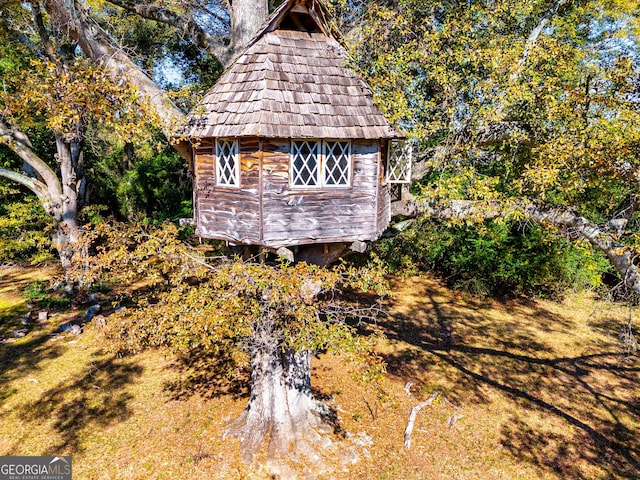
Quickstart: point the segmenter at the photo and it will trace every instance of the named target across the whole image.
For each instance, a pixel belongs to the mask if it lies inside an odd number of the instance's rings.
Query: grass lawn
[[[626,307],[592,300],[588,295],[572,296],[562,303],[540,300],[485,301],[448,290],[428,276],[393,280],[394,297],[388,301],[389,317],[381,323],[389,338],[378,346],[388,365],[388,376],[382,393],[355,382],[341,359],[327,354],[313,360],[313,380],[316,393],[340,414],[341,427],[351,434],[339,443],[341,450],[359,453],[357,463],[330,462],[324,471],[298,471],[297,478],[375,479],[637,479],[640,474],[640,363],[637,355],[629,356],[617,336],[634,313]],[[25,337],[5,339],[17,328],[28,307],[18,293],[35,279],[50,276],[54,272],[24,269],[0,268],[0,337],[5,337],[0,349],[0,455],[72,455],[75,479],[270,479],[266,468],[245,466],[239,459],[237,443],[221,438],[227,422],[242,412],[248,398],[243,378],[232,384],[219,381],[213,366],[207,377],[181,369],[172,359],[156,351],[123,358],[114,357],[105,351],[100,333],[88,325],[79,337],[56,333],[59,326],[84,310],[56,313],[45,323],[34,323]],[[409,451],[403,445],[403,435],[411,408],[437,390],[441,396],[418,414]],[[409,380],[411,396],[404,391]]]

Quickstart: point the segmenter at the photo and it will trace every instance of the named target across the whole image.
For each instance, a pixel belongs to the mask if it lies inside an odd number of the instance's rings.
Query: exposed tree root
[[[309,358],[308,353],[262,351],[252,358],[252,390],[248,405],[238,418],[230,422],[224,436],[237,439],[240,443],[243,459],[248,463],[253,463],[257,455],[266,443],[267,467],[274,478],[298,478],[303,471],[303,478],[313,478],[317,475],[331,474],[336,468],[343,469],[349,464],[357,461],[360,456],[357,443],[347,439],[348,435],[340,428],[336,412],[311,396]]]

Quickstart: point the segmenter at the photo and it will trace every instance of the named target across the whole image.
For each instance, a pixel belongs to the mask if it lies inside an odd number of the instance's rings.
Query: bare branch
[[[532,50],[535,46],[542,31],[551,19],[555,16],[558,11],[568,0],[556,0],[552,6],[541,18],[535,28],[531,31],[526,43],[521,57],[517,65],[517,69],[511,74],[510,79],[512,82],[516,82],[522,74],[525,65]]]
[[[421,409],[430,405],[435,401],[439,394],[436,390],[426,401],[420,403],[412,408],[404,435],[404,445],[408,450],[411,446],[411,437],[417,415]]]
[[[0,143],[5,144],[25,162],[33,168],[45,183],[39,182],[42,186],[46,184],[46,188],[49,198],[54,199],[61,198],[62,194],[62,186],[54,170],[48,165],[34,152],[33,147],[27,135],[19,129],[17,125],[0,116]],[[19,182],[30,188],[24,182]]]
[[[38,180],[18,172],[1,167],[0,168],[0,177],[3,177],[18,183],[26,187],[39,197],[38,198],[44,201],[51,200],[47,192],[47,186]]]

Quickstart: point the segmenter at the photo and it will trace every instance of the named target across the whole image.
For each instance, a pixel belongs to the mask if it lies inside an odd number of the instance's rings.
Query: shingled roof
[[[374,105],[371,93],[366,84],[353,72],[345,66],[346,52],[324,21],[323,12],[317,10],[317,2],[312,0],[288,0],[275,12],[245,50],[223,74],[216,84],[189,116],[189,122],[185,133],[191,138],[256,136],[278,138],[344,138],[367,139],[394,138],[399,136]],[[288,12],[295,8],[302,8],[309,12],[318,28],[311,32],[280,28]]]

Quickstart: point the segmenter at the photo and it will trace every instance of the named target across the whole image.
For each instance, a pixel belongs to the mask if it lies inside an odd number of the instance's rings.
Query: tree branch
[[[490,220],[518,213],[528,219],[539,224],[569,230],[572,236],[577,236],[589,242],[607,256],[620,275],[625,285],[635,293],[640,294],[640,269],[633,263],[638,254],[636,249],[620,242],[616,233],[608,223],[603,226],[598,225],[570,210],[543,206],[522,202],[515,202],[508,204],[496,201],[483,202],[464,200],[453,200],[443,204],[437,205],[427,201],[418,200],[412,197],[404,201],[392,203],[392,215],[402,215],[410,217],[428,217],[440,220]]]
[[[53,60],[55,57],[55,51],[52,44],[49,34],[45,26],[43,18],[40,4],[32,1],[30,4],[32,8],[34,20],[35,25],[41,40],[42,45],[44,46],[44,50],[49,60]]]
[[[33,147],[27,135],[19,129],[17,125],[0,116],[0,143],[7,145],[13,151],[26,163],[32,167],[42,179],[45,183],[39,182],[47,192],[48,198],[52,201],[56,201],[62,197],[62,186],[54,170],[48,165],[33,151]],[[29,188],[31,188],[22,181],[15,179],[13,180],[18,181]],[[30,178],[23,175],[17,174],[26,178]],[[8,178],[10,178],[6,175],[2,175]]]
[[[89,14],[83,6],[75,0],[43,0],[43,4],[46,11],[62,31],[66,31],[78,44],[85,55],[95,62],[102,64],[111,72],[114,81],[119,82],[125,79],[138,88],[138,96],[150,103],[154,108],[161,124],[160,126],[165,136],[170,139],[174,137],[176,131],[186,123],[186,116],[145,73],[140,67],[133,62]],[[176,150],[186,159],[190,162],[192,155],[192,148],[186,143],[180,143],[175,145]]]
[[[228,64],[232,56],[231,50],[224,42],[222,38],[212,35],[199,26],[192,16],[180,14],[174,11],[164,7],[150,3],[144,3],[133,0],[107,0],[108,2],[125,10],[136,14],[140,16],[157,22],[166,24],[176,28],[191,38],[193,42],[208,53],[214,56],[224,67]],[[223,18],[208,10],[207,13],[226,26],[228,26],[228,22]]]
[[[3,177],[18,183],[26,187],[39,197],[40,201],[47,202],[51,200],[47,192],[47,186],[36,179],[15,171],[0,167],[0,177]]]
[[[430,405],[438,398],[439,392],[435,391],[426,401],[420,403],[412,408],[404,435],[404,445],[408,450],[411,446],[411,437],[417,415],[421,409]]]
[[[568,0],[556,0],[552,6],[541,18],[535,28],[531,31],[526,43],[521,57],[518,62],[516,70],[511,74],[510,79],[512,82],[516,82],[522,74],[525,65],[531,52],[535,46],[542,31],[548,23],[558,11]]]

